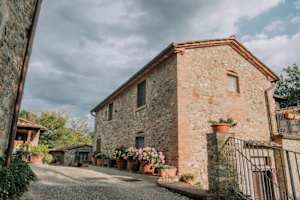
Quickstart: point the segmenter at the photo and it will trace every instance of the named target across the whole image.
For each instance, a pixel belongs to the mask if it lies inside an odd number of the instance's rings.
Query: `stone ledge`
[[[194,199],[201,200],[205,200],[209,199],[209,196],[207,192],[203,190],[203,191],[198,190],[198,189],[191,185],[184,183],[180,182],[170,183],[165,183],[157,182],[157,185],[161,187],[163,187],[171,191],[188,197]]]

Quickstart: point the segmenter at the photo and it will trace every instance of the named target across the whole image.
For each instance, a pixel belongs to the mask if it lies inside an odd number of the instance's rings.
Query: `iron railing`
[[[299,107],[294,107],[278,110],[276,112],[276,119],[277,123],[278,131],[280,134],[300,134],[300,120],[298,119],[286,119],[286,117],[284,115],[285,113],[290,112],[300,112],[300,107],[298,106]]]
[[[219,156],[219,167],[220,172],[223,191],[231,191],[241,199],[266,200],[293,200],[300,199],[300,174],[298,161],[300,157],[300,153],[284,150],[282,148],[254,141],[247,141],[230,137],[227,140],[221,149]]]

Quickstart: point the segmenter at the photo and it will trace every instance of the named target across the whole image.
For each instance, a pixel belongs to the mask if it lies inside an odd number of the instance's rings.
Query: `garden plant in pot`
[[[140,171],[144,173],[145,174],[152,174],[153,176],[155,169],[156,165],[163,161],[161,161],[161,157],[162,158],[164,159],[163,155],[161,152],[157,152],[155,148],[147,147],[146,147],[142,149],[139,149],[139,156],[138,158],[140,162]]]
[[[120,170],[125,170],[126,168],[126,160],[124,158],[126,157],[127,153],[127,148],[123,147],[125,146],[121,146],[119,147],[118,147],[114,150],[113,154],[113,158],[116,159],[117,168]]]
[[[159,170],[159,173],[160,177],[175,177],[177,172],[177,168],[174,166],[164,164],[160,164],[157,166]]]
[[[209,123],[211,123],[211,127],[212,127],[214,133],[228,133],[230,128],[236,126],[237,124],[237,122],[231,118],[225,119],[220,118],[218,121],[216,121],[210,120]]]
[[[43,145],[33,146],[29,143],[25,143],[21,148],[21,150],[24,154],[29,155],[30,159],[30,162],[35,163],[43,163],[43,158],[46,156],[48,156],[48,147],[47,145]],[[47,159],[46,161],[48,161]]]
[[[47,154],[48,154],[48,147],[45,145],[39,145],[37,146],[33,146],[31,149],[31,157],[30,161],[33,163],[42,163],[43,161],[44,156]]]
[[[138,149],[134,147],[129,147],[127,150],[127,154],[125,158],[127,161],[127,170],[133,172],[134,172],[138,171],[139,167],[138,158],[137,160],[138,156]]]
[[[96,166],[104,166],[104,160],[108,157],[106,155],[100,152],[99,152],[94,155],[95,159]]]

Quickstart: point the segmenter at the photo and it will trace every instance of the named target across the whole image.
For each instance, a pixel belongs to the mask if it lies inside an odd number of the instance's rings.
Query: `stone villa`
[[[149,146],[154,147],[164,152],[168,163],[177,166],[179,174],[190,172],[194,173],[201,182],[204,188],[208,189],[208,167],[207,134],[212,132],[208,120],[231,117],[238,121],[238,125],[232,130],[237,138],[269,142],[272,136],[277,134],[276,121],[274,113],[275,105],[272,95],[273,83],[278,80],[278,76],[274,73],[233,37],[229,38],[171,44],[120,87],[95,107],[91,112],[95,117],[96,136],[94,143],[94,149],[109,152],[118,145],[133,146]]]

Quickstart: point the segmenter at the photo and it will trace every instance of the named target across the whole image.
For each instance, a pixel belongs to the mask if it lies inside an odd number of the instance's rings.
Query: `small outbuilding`
[[[17,125],[17,130],[15,139],[14,144],[14,150],[16,150],[25,143],[29,143],[33,146],[37,146],[39,142],[39,139],[40,135],[47,131],[47,128],[38,124],[35,123],[19,117]]]
[[[48,152],[53,156],[53,164],[56,164],[68,166],[82,166],[82,165],[90,163],[91,159],[92,151],[92,146],[87,144],[82,144],[80,145],[74,145],[62,148],[56,149],[52,149]]]

